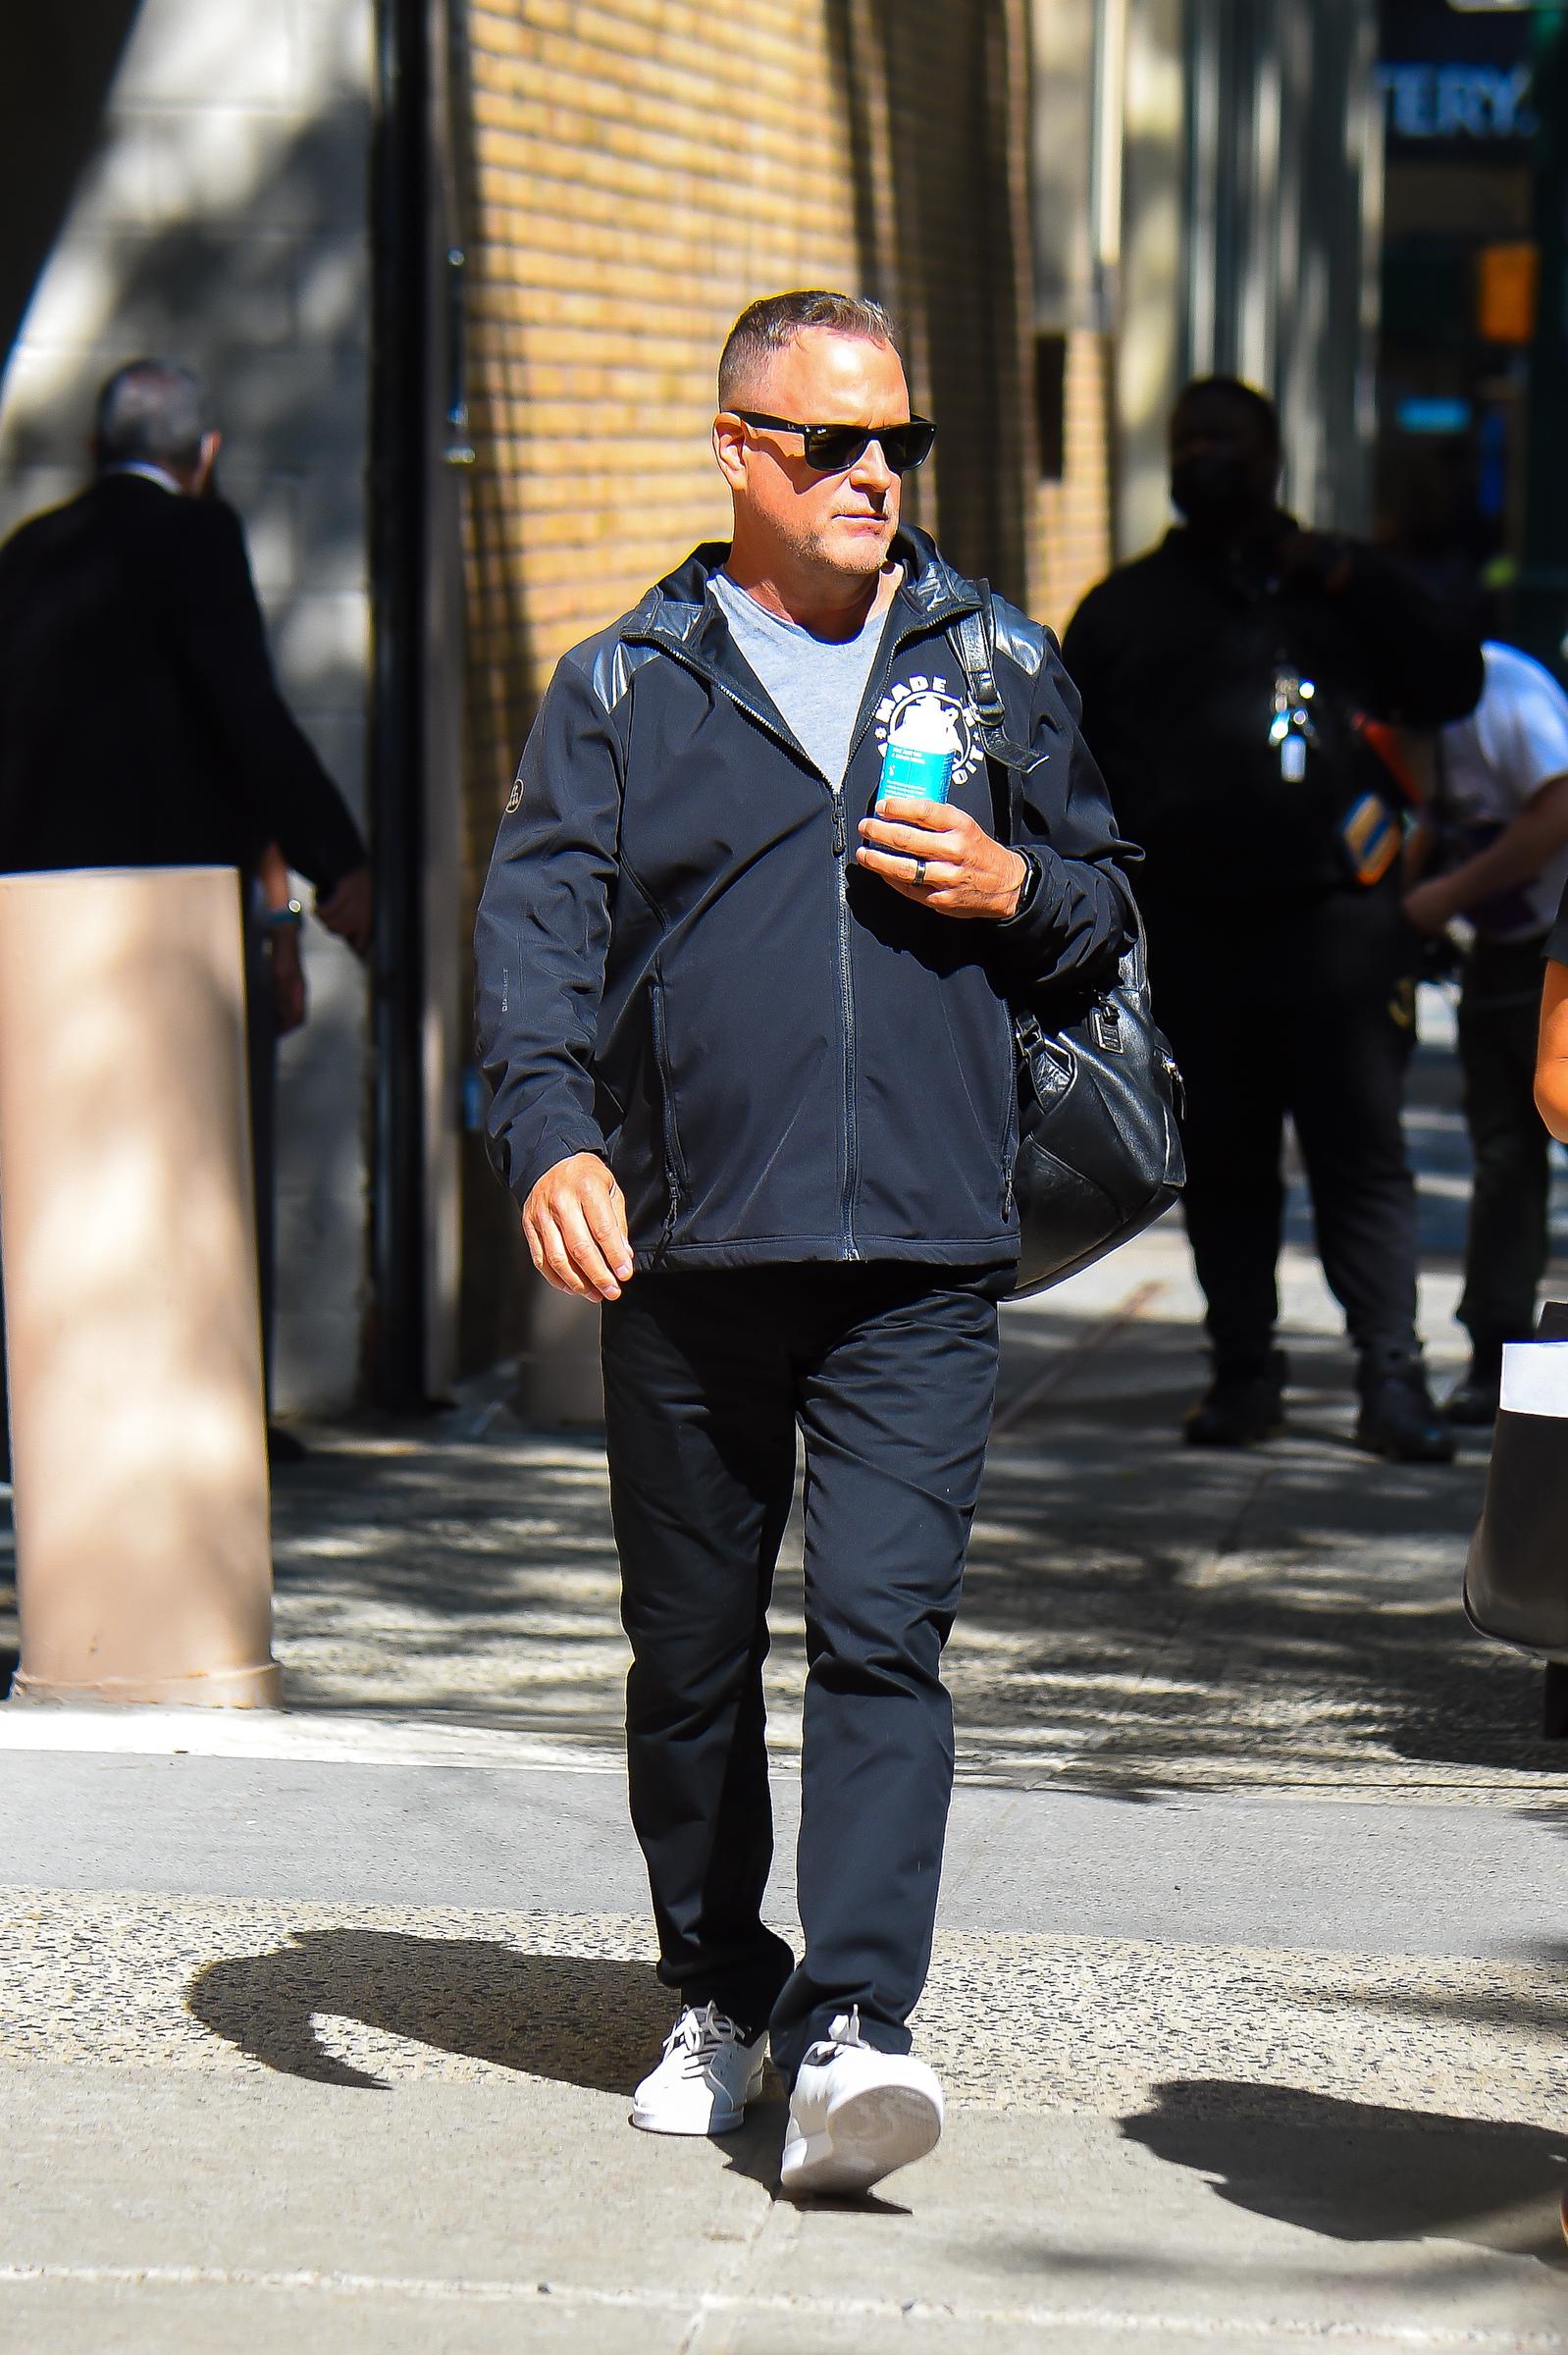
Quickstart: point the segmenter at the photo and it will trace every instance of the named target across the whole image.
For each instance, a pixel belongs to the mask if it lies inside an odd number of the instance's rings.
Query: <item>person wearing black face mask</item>
[[[1358,1354],[1359,1443],[1396,1461],[1448,1461],[1454,1444],[1428,1392],[1416,1330],[1416,1201],[1400,1125],[1417,946],[1401,912],[1400,794],[1366,732],[1369,720],[1432,728],[1471,710],[1484,683],[1480,644],[1399,570],[1361,543],[1303,530],[1276,499],[1282,448],[1273,402],[1233,378],[1212,377],[1187,386],[1171,418],[1171,490],[1184,523],[1088,593],[1064,638],[1064,659],[1083,698],[1083,730],[1110,786],[1120,825],[1146,850],[1139,885],[1158,1013],[1185,1075],[1186,1217],[1214,1360],[1212,1383],[1184,1425],[1194,1444],[1248,1445],[1282,1428],[1286,1364],[1276,1344],[1283,1116],[1290,1114],[1306,1167],[1322,1262]]]
[[[1211,534],[1245,530],[1254,504],[1250,472],[1244,453],[1227,448],[1194,447],[1173,462],[1171,473],[1171,500],[1191,526]]]

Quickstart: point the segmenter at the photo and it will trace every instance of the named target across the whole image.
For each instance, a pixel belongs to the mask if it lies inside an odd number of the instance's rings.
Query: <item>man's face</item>
[[[807,463],[799,435],[733,425],[725,415],[714,432],[721,463],[741,515],[761,538],[774,540],[798,565],[859,579],[876,575],[885,559],[899,520],[901,484],[875,442],[844,472],[821,474]],[[824,328],[800,333],[761,377],[747,388],[740,405],[810,424],[905,424],[911,415],[908,390],[899,356],[887,345]]]
[[[1178,402],[1171,423],[1171,478],[1174,502],[1195,525],[1241,523],[1272,510],[1279,472],[1280,460],[1250,407],[1224,392],[1198,392]]]

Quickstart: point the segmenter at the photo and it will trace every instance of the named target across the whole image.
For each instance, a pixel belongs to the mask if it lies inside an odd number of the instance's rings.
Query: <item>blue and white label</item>
[[[916,727],[919,740],[928,737],[934,721],[941,726],[940,749],[951,760],[944,790],[960,786],[983,765],[983,749],[979,740],[977,715],[968,700],[951,693],[944,674],[916,674],[890,687],[875,709],[876,739],[884,757],[882,793],[895,790],[887,780],[887,753],[892,746],[905,744],[907,728]]]

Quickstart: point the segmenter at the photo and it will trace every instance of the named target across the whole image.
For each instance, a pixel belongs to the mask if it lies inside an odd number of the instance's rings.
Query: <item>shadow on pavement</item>
[[[201,2024],[254,2060],[286,2074],[340,2087],[386,2090],[390,2079],[330,2051],[315,2031],[317,2016],[361,2024],[377,2032],[450,2054],[594,2090],[629,2094],[656,2055],[671,2023],[672,2000],[648,1963],[532,1954],[491,1940],[427,1938],[385,1931],[346,1929],[295,1932],[288,1944],[264,1954],[222,1959],[198,1971],[187,1990],[186,2009]]]
[[[1568,1747],[1541,1738],[1541,1670],[1469,1630],[1459,1601],[1466,1544],[1480,1505],[1484,1466],[1479,1450],[1455,1466],[1400,1467],[1371,1459],[1349,1445],[1348,1361],[1332,1339],[1291,1336],[1294,1384],[1286,1439],[1243,1454],[1183,1448],[1175,1432],[1190,1390],[1191,1340],[1179,1328],[1150,1319],[992,1446],[950,1671],[967,1759],[1000,1769],[1026,1756],[1032,1732],[1064,1784],[1131,1800],[1156,1798],[1201,1780],[1322,1782],[1395,1762],[1553,1774],[1568,1770]]]
[[[1291,1337],[1296,1380],[1286,1439],[1249,1454],[1200,1455],[1176,1437],[1197,1368],[1190,1331],[1151,1317],[1017,1421],[992,1448],[949,1667],[966,1771],[1050,1779],[1135,1802],[1202,1784],[1316,1783],[1406,1766],[1556,1775],[1568,1770],[1568,1745],[1542,1740],[1540,1668],[1471,1634],[1459,1605],[1464,1550],[1482,1500],[1482,1446],[1455,1467],[1391,1467],[1351,1449],[1347,1360],[1332,1339]],[[345,1429],[276,1497],[279,1643],[291,1706],[461,1714],[619,1751],[626,1664],[601,1442],[531,1437],[409,1443]],[[797,1532],[790,1533],[776,1587],[769,1706],[797,1711],[805,1676]],[[1071,1348],[1077,1327],[1039,1316],[1019,1338],[1044,1361]]]
[[[1568,2271],[1558,2205],[1568,2180],[1568,2132],[1384,2109],[1301,2090],[1210,2080],[1174,2080],[1154,2087],[1151,2107],[1123,2122],[1122,2133],[1163,2161],[1209,2175],[1221,2197],[1242,2209],[1344,2242],[1446,2239]]]
[[[252,2059],[284,2074],[345,2089],[390,2090],[391,2079],[329,2050],[315,2029],[318,2016],[361,2024],[382,2035],[589,2090],[626,2096],[652,2066],[669,2029],[674,2000],[648,1963],[527,1953],[495,1941],[434,1939],[390,1932],[347,1929],[294,1933],[288,1944],[267,1953],[223,1959],[196,1972],[186,1992],[186,2010],[205,2027]],[[729,2170],[776,2194],[785,2120],[782,2089],[770,2071],[762,2099],[750,2104],[742,2126],[718,2144]]]

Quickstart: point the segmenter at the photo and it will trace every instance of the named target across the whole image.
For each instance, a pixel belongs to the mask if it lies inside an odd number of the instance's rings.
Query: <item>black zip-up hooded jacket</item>
[[[922,534],[902,531],[895,551],[905,568],[858,719],[842,796],[816,769],[740,654],[706,583],[729,551],[704,546],[625,617],[561,659],[530,734],[482,897],[476,936],[480,1055],[492,1087],[492,1157],[520,1203],[549,1168],[581,1151],[606,1158],[623,1189],[638,1268],[902,1259],[955,1265],[1005,1265],[1019,1248],[1011,1186],[1016,1134],[1015,1065],[1007,999],[1062,974],[1089,983],[1111,975],[1127,934],[1129,904],[1117,864],[1128,856],[1076,725],[1078,703],[1049,635],[998,599],[996,672],[1011,736],[1045,754],[1015,805],[1014,838],[1036,862],[1024,908],[1008,921],[954,919],[915,906],[854,862],[859,818],[874,807],[888,720],[911,693],[951,697],[962,745],[950,797],[994,831],[992,790],[958,658],[944,632],[980,599]]]

